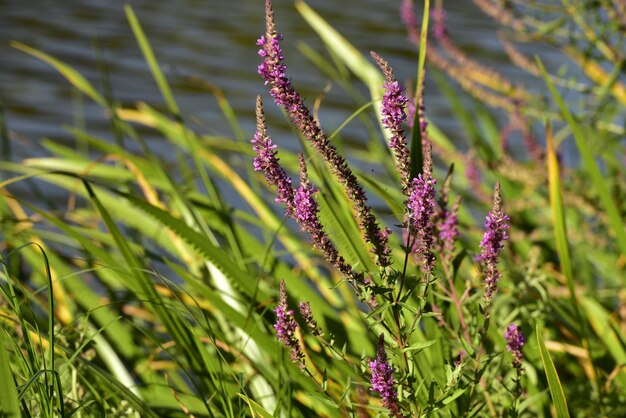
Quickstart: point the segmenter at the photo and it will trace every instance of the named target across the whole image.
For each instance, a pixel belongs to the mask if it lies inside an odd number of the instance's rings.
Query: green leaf
[[[9,45],[45,62],[54,67],[75,87],[80,91],[85,94],[101,106],[104,107],[108,107],[106,101],[103,96],[98,93],[95,88],[91,85],[87,79],[71,67],[65,64],[53,57],[45,53],[21,43],[20,42],[12,41]]]
[[[547,378],[550,392],[556,412],[557,418],[569,418],[569,414],[566,399],[556,370],[553,362],[542,338],[542,330],[538,324],[536,330],[537,341],[541,358]]]
[[[416,98],[416,110],[414,114],[413,127],[409,144],[410,150],[411,165],[410,172],[410,178],[416,178],[418,174],[423,172],[423,150],[422,143],[424,139],[421,134],[420,118],[420,112],[417,111],[420,100],[424,100],[424,81],[425,73],[424,69],[426,60],[428,25],[430,13],[430,0],[425,0],[424,5],[424,9],[421,27],[419,50],[417,71]]]
[[[0,330],[0,416],[8,418],[21,418],[18,400],[18,395],[11,369],[9,356],[4,343],[6,336],[5,330]]]
[[[133,204],[172,230],[175,234],[198,250],[203,255],[223,274],[233,282],[237,283],[240,290],[245,294],[249,296],[256,279],[245,271],[240,269],[230,257],[227,252],[222,249],[211,244],[206,236],[192,229],[181,220],[174,217],[169,213],[146,202],[130,194],[117,192]]]
[[[338,32],[331,26],[318,14],[303,1],[297,0],[294,5],[298,11],[312,28],[316,31],[328,47],[340,57],[351,71],[369,87],[371,92],[375,92],[374,99],[381,97],[383,79],[377,68],[368,60],[351,44]]]
[[[617,367],[621,367],[626,364],[626,351],[619,336],[614,329],[618,329],[611,325],[614,321],[606,310],[594,299],[587,297],[581,297],[581,305],[594,331],[602,341],[614,359]],[[622,369],[614,380],[626,390],[626,370]]]
[[[317,13],[303,1],[297,0],[295,4],[296,9],[324,42],[328,49],[334,53],[368,88],[378,116],[379,125],[382,123],[381,104],[381,100],[383,93],[382,85],[384,80],[377,67],[367,59],[347,40]],[[382,129],[384,135],[388,138],[388,130]]]
[[[569,248],[562,195],[562,189],[560,175],[559,163],[551,133],[551,127],[548,126],[546,132],[547,164],[548,174],[550,203],[552,212],[556,246],[562,270],[567,279],[569,289],[575,305],[575,298],[573,284],[573,272]]]
[[[414,343],[402,350],[402,352],[419,351],[429,347],[437,343],[438,340],[429,340],[427,341],[422,341]]]
[[[608,185],[599,167],[594,158],[594,155],[581,128],[569,110],[567,105],[554,86],[540,59],[537,57],[537,63],[547,85],[554,99],[571,130],[585,169],[588,173],[592,181],[594,188],[600,199],[608,215],[609,221],[617,240],[622,255],[626,256],[626,231],[622,216],[615,202],[612,198]]]
[[[253,400],[246,396],[242,394],[237,395],[247,403],[249,407],[251,412],[252,418],[260,417],[265,418],[271,418],[275,417],[260,405]]]
[[[549,124],[546,131],[546,145],[550,203],[552,214],[556,245],[562,270],[566,278],[570,296],[571,307],[576,313],[584,346],[590,354],[586,322],[581,314],[574,286],[574,277],[569,248],[563,201],[559,164],[553,142],[551,131]]]
[[[125,10],[129,23],[141,50],[159,89],[170,111],[175,115],[180,117],[180,111],[169,86],[159,66],[150,44],[137,18],[130,5],[125,5]]]

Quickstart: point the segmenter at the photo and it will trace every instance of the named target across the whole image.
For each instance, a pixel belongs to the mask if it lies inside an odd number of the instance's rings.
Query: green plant
[[[557,106],[553,110],[503,79],[470,64],[465,74],[439,64],[437,47],[429,41],[429,25],[442,49],[459,63],[464,58],[442,31],[441,2],[436,2],[431,16],[427,0],[420,26],[408,25],[419,47],[416,85],[408,98],[387,62],[374,53],[375,66],[305,3],[296,1],[296,8],[323,40],[332,59],[307,51],[309,56],[351,94],[351,85],[362,81],[372,96],[366,104],[355,98],[353,115],[335,132],[326,135],[286,76],[270,3],[260,69],[274,98],[294,124],[303,153],[275,149],[269,137],[274,121],[264,119],[261,100],[257,105],[257,130],[253,143],[200,134],[189,127],[132,8],[126,7],[127,17],[166,105],[163,111],[144,103],[126,109],[70,67],[45,53],[14,42],[14,46],[54,66],[75,88],[108,111],[112,121],[112,136],[137,143],[142,151],[135,154],[114,141],[73,128],[77,149],[42,140],[51,156],[15,162],[1,160],[0,205],[3,268],[0,274],[0,366],[0,412],[7,416],[264,416],[567,416],[623,415],[626,389],[624,305],[623,198],[626,188],[618,154],[625,151],[613,119],[624,108],[619,96],[621,70],[611,71],[612,77],[591,80],[592,111],[567,106],[561,88],[581,86],[536,66]],[[471,144],[471,155],[466,155],[426,117],[425,71],[435,75]],[[523,133],[547,137],[528,149],[530,158],[514,158],[500,140],[509,125],[490,105],[505,109]],[[50,207],[13,191],[36,180],[65,189],[70,205]],[[582,68],[622,62],[611,36],[574,32],[598,49]],[[493,14],[515,29],[518,21],[545,37],[558,36],[565,53],[571,49],[556,22],[548,30],[533,17],[509,19]],[[155,155],[137,129],[138,125],[168,140],[175,163]],[[360,122],[368,137],[360,153],[341,142],[341,128]],[[561,165],[558,154],[571,132],[582,157],[581,167]],[[588,16],[568,6],[563,12],[583,29]],[[471,109],[464,105],[453,81],[476,96]],[[237,116],[222,97],[225,120],[238,132]],[[266,190],[267,183],[278,190],[278,205]],[[363,160],[377,171],[376,177],[361,168]],[[235,205],[223,197],[228,193],[246,204]],[[544,115],[553,121],[555,136],[543,122]],[[490,210],[485,229],[477,219]]]

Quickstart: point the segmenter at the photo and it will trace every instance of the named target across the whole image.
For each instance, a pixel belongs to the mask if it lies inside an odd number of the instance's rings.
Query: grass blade
[[[10,45],[15,48],[43,61],[54,67],[60,73],[75,87],[103,107],[107,107],[107,103],[104,97],[98,93],[85,77],[72,68],[53,57],[41,51],[16,41],[12,41]]]
[[[129,23],[146,61],[152,73],[156,83],[170,111],[179,118],[180,114],[180,110],[174,98],[171,90],[166,80],[164,75],[159,66],[153,51],[137,18],[131,6],[129,5],[125,5],[125,10]]]
[[[250,294],[250,284],[255,282],[254,277],[238,267],[231,259],[225,250],[211,244],[203,234],[195,231],[189,227],[181,220],[174,217],[167,212],[152,205],[130,194],[118,192],[134,205],[138,207],[151,216],[155,218],[161,223],[169,228],[182,239],[187,242],[199,251],[218,270],[233,283],[237,283],[242,292]]]
[[[569,248],[563,203],[559,164],[555,149],[551,131],[551,127],[549,124],[546,130],[547,166],[548,171],[549,193],[550,203],[552,214],[556,246],[562,271],[566,278],[572,305],[580,317],[574,289],[574,281],[572,265]]]
[[[537,63],[548,87],[565,120],[571,129],[576,144],[582,159],[583,165],[590,176],[597,194],[608,215],[610,225],[614,233],[622,255],[626,256],[626,232],[624,222],[619,210],[614,200],[612,199],[611,194],[604,176],[594,158],[593,153],[585,137],[581,128],[568,108],[565,102],[556,89],[542,63],[538,58]]]
[[[425,0],[424,5],[424,9],[420,37],[417,77],[415,100],[416,111],[415,111],[410,141],[410,153],[411,161],[410,178],[416,178],[423,170],[423,156],[422,141],[426,138],[422,138],[420,123],[420,113],[417,109],[423,99],[424,91],[424,81],[425,73],[424,69],[425,63],[427,44],[428,25],[430,12],[430,0]]]
[[[593,329],[600,339],[603,341],[604,345],[614,359],[617,367],[622,367],[621,371],[615,378],[615,382],[621,386],[626,391],[626,369],[622,368],[626,363],[626,351],[619,334],[615,331],[619,329],[614,320],[604,307],[595,300],[589,297],[581,297],[581,308],[585,311]]]
[[[566,399],[556,370],[553,362],[542,338],[542,330],[538,324],[536,330],[537,341],[541,358],[547,378],[550,392],[556,412],[557,418],[569,418],[569,414]]]
[[[17,390],[14,381],[11,370],[9,357],[4,342],[6,334],[2,331],[0,333],[0,416],[8,418],[18,418],[21,416],[19,407]]]

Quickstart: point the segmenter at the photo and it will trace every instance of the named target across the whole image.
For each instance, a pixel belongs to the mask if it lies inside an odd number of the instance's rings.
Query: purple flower
[[[447,37],[447,30],[445,24],[446,12],[441,7],[437,7],[431,11],[431,16],[433,23],[433,29],[434,35],[436,39],[441,40]]]
[[[476,193],[480,193],[482,183],[482,179],[480,171],[473,150],[466,154],[464,160],[466,167],[464,174],[468,181],[470,188],[476,192]]]
[[[262,47],[258,54],[264,59],[257,69],[259,73],[263,78],[266,85],[270,86],[270,92],[276,103],[282,106],[287,112],[291,120],[306,140],[310,142],[319,154],[323,158],[339,181],[346,188],[346,193],[353,205],[356,218],[367,242],[373,246],[372,250],[376,257],[377,264],[383,267],[391,264],[390,250],[386,233],[382,233],[376,219],[367,203],[367,198],[364,190],[349,167],[346,161],[331,144],[318,123],[305,105],[301,96],[293,87],[291,82],[286,76],[286,68],[283,62],[283,56],[278,42],[283,38],[276,31],[271,1],[266,0],[266,33],[256,43]]]
[[[302,369],[305,369],[304,356],[299,341],[295,335],[298,327],[293,315],[294,311],[289,309],[287,303],[287,295],[284,280],[280,280],[279,303],[275,310],[276,316],[277,318],[274,327],[277,333],[278,340],[283,342],[290,352],[291,361],[295,363]]]
[[[498,281],[501,276],[498,269],[498,263],[499,255],[504,246],[504,241],[509,238],[507,233],[509,217],[502,212],[502,204],[500,188],[500,184],[497,182],[494,192],[492,211],[487,214],[485,225],[485,232],[482,240],[480,244],[482,248],[480,259],[483,263],[485,268],[486,300],[489,305],[497,289]]]
[[[313,316],[311,308],[309,302],[301,302],[299,305],[299,310],[303,317],[308,327],[310,332],[314,335],[321,337],[323,336],[323,332],[321,330],[318,326],[316,321]]]
[[[287,204],[287,213],[291,214],[293,210],[294,193],[291,184],[291,180],[279,162],[277,156],[276,146],[266,132],[265,118],[262,107],[262,102],[259,95],[257,99],[256,109],[257,129],[252,140],[253,146],[256,156],[253,160],[254,170],[263,172],[268,183],[272,186],[276,187],[278,196],[275,202]]]
[[[505,338],[507,342],[507,349],[514,357],[512,365],[521,372],[522,366],[521,362],[523,358],[523,352],[522,354],[521,349],[526,342],[526,338],[519,328],[515,324],[510,324],[507,329],[505,333]]]
[[[396,162],[401,179],[403,192],[407,195],[410,183],[410,171],[411,165],[407,143],[403,125],[407,117],[405,110],[407,106],[408,101],[407,97],[403,94],[405,88],[398,83],[393,74],[392,70],[386,61],[373,51],[371,55],[380,67],[385,77],[385,81],[383,85],[384,93],[382,101],[382,123],[384,127],[390,131],[390,136],[389,145],[396,159]]]
[[[323,228],[318,218],[318,214],[319,210],[318,205],[314,198],[314,194],[318,191],[315,187],[311,185],[308,176],[306,162],[303,154],[299,152],[298,157],[300,172],[300,184],[294,195],[295,217],[296,221],[308,232],[313,233]]]
[[[402,0],[400,11],[400,15],[402,20],[407,28],[409,33],[409,39],[415,42],[415,40],[419,39],[418,28],[418,24],[415,11],[413,0]]]
[[[344,274],[349,277],[353,275],[352,269],[339,254],[334,245],[324,230],[319,220],[318,214],[319,210],[318,205],[314,198],[314,194],[318,191],[310,184],[307,173],[306,163],[303,154],[299,153],[300,175],[300,185],[296,191],[293,198],[294,213],[293,216],[300,226],[302,230],[308,233],[314,246],[322,252],[327,260]]]
[[[406,107],[408,100],[403,93],[405,88],[399,84],[397,80],[393,79],[393,75],[385,74],[387,79],[383,85],[385,92],[383,96],[382,108],[383,120],[383,125],[387,128],[395,132],[403,132],[402,124],[406,119],[405,107]]]
[[[441,245],[440,251],[445,258],[451,259],[454,252],[455,241],[460,235],[458,228],[458,212],[460,200],[458,198],[451,210],[444,210],[443,216],[440,224],[439,225],[439,238]]]
[[[352,269],[339,254],[331,241],[324,231],[318,217],[318,206],[312,195],[317,191],[309,183],[306,173],[306,165],[302,156],[300,155],[301,177],[300,175],[301,184],[295,192],[291,185],[291,180],[278,161],[276,147],[267,134],[261,99],[257,96],[257,130],[252,141],[256,156],[253,161],[255,170],[263,172],[268,183],[276,188],[278,193],[277,202],[287,205],[287,214],[296,220],[302,230],[310,234],[314,246],[321,250],[327,260],[344,274],[349,277],[354,276]]]
[[[422,259],[423,265],[427,273],[432,273],[435,262],[435,258],[432,251],[434,243],[434,227],[432,218],[435,211],[435,196],[436,192],[434,187],[436,180],[431,176],[432,166],[430,148],[427,148],[423,172],[413,179],[411,191],[407,204],[409,219],[408,225],[410,233],[416,237],[416,252],[421,255]]]
[[[393,375],[394,369],[388,361],[384,345],[384,335],[380,334],[378,341],[376,359],[369,361],[369,366],[372,372],[371,387],[371,391],[377,392],[381,395],[383,406],[388,409],[391,417],[402,417]]]

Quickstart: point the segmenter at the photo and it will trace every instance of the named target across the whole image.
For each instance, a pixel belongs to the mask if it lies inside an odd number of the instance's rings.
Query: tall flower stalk
[[[304,231],[310,234],[312,244],[323,253],[327,261],[337,268],[345,275],[349,277],[353,275],[352,269],[340,255],[325,231],[319,220],[318,214],[319,210],[318,205],[313,196],[317,191],[311,184],[308,177],[306,163],[303,154],[299,153],[300,179],[300,184],[294,195],[293,205],[294,207],[294,217]]]
[[[433,271],[435,264],[435,257],[433,251],[435,244],[435,231],[433,215],[435,214],[435,187],[436,181],[432,176],[432,146],[426,135],[426,120],[424,116],[423,88],[419,90],[419,96],[417,100],[422,141],[424,149],[424,160],[422,172],[415,178],[411,178],[411,160],[403,125],[407,117],[406,110],[409,102],[404,93],[404,88],[397,81],[389,64],[375,52],[370,53],[382,71],[385,79],[383,86],[384,92],[381,112],[383,125],[390,133],[389,147],[393,152],[401,179],[402,190],[407,198],[406,205],[406,211],[408,215],[408,238],[407,247],[420,255],[424,271],[429,274]],[[456,225],[448,225],[451,229]]]
[[[432,176],[432,157],[430,145],[425,149],[424,167],[423,172],[412,180],[411,191],[407,204],[407,208],[409,216],[409,230],[412,235],[416,237],[415,253],[416,251],[421,258],[423,267],[428,274],[432,273],[436,260],[433,251],[435,242],[434,235],[434,231],[433,216],[435,212],[435,197],[436,193],[435,188],[436,181]]]
[[[384,344],[384,334],[380,334],[378,341],[376,358],[368,362],[372,373],[371,384],[371,391],[377,392],[381,395],[383,406],[388,409],[390,417],[403,417],[398,397],[395,380],[393,375],[394,369],[388,360]]]
[[[455,243],[460,235],[458,228],[458,213],[460,202],[460,198],[457,199],[450,210],[444,206],[441,221],[438,226],[438,236],[440,244],[440,251],[441,257],[449,263],[454,255]]]
[[[505,332],[506,346],[507,349],[513,356],[512,366],[516,369],[516,386],[514,394],[515,398],[514,406],[516,404],[522,392],[521,381],[522,374],[524,369],[522,364],[523,354],[521,350],[526,342],[526,338],[521,329],[514,324],[510,324]]]
[[[498,282],[501,276],[498,267],[499,256],[504,246],[504,241],[508,240],[508,236],[507,231],[509,227],[508,222],[511,219],[502,211],[502,201],[500,188],[500,184],[497,182],[494,192],[492,210],[486,215],[485,230],[483,238],[480,244],[482,251],[480,257],[484,267],[484,281],[486,288],[485,300],[488,308],[498,288]]]
[[[296,334],[298,327],[294,317],[294,311],[289,309],[287,302],[287,295],[284,280],[280,280],[279,297],[279,303],[275,310],[276,320],[274,327],[277,333],[277,337],[279,341],[283,342],[290,352],[290,358],[299,368],[304,369],[305,365],[304,359],[305,357]]]
[[[410,177],[411,163],[408,147],[403,125],[407,117],[406,110],[408,100],[404,93],[405,88],[399,84],[395,77],[391,68],[387,62],[376,53],[372,51],[371,55],[382,70],[385,80],[383,85],[384,93],[382,100],[382,124],[390,133],[389,146],[395,157],[396,161],[396,165],[400,174],[402,190],[405,195],[408,195],[411,181]]]
[[[253,160],[253,164],[255,171],[263,172],[268,183],[277,189],[277,195],[276,202],[283,203],[287,206],[287,214],[292,216],[294,209],[293,205],[294,199],[294,192],[291,184],[291,180],[284,169],[280,164],[276,149],[277,147],[272,141],[267,132],[262,100],[258,95],[256,103],[256,131],[252,142],[254,151],[256,155]]]
[[[316,320],[314,319],[312,311],[309,302],[300,302],[298,306],[301,314],[304,319],[305,323],[306,323],[310,333],[318,337],[323,338],[323,332],[318,325]]]
[[[262,77],[266,85],[270,86],[270,93],[277,104],[283,107],[296,127],[302,135],[315,149],[328,165],[340,183],[344,186],[347,195],[353,205],[355,216],[366,241],[372,245],[377,264],[382,267],[389,266],[391,262],[388,240],[389,229],[381,230],[373,213],[367,202],[367,198],[364,190],[349,167],[346,160],[338,153],[306,106],[300,94],[294,89],[290,80],[286,75],[286,67],[283,63],[284,58],[279,43],[282,37],[276,30],[271,0],[266,0],[266,33],[256,43],[263,48],[258,53],[264,59],[258,68],[258,72]]]
[[[507,329],[505,333],[505,337],[507,344],[507,349],[513,356],[513,361],[512,363],[513,367],[520,371],[523,369],[522,363],[523,355],[521,348],[525,345],[526,341],[526,337],[521,331],[515,324],[510,324]]]
[[[263,172],[268,183],[276,188],[278,196],[275,201],[286,204],[287,210],[287,215],[295,219],[302,230],[310,235],[313,245],[321,251],[327,261],[338,269],[347,277],[354,277],[353,270],[340,255],[332,242],[324,230],[318,218],[318,205],[314,198],[316,190],[309,182],[306,170],[306,165],[302,154],[299,155],[300,167],[300,186],[294,191],[291,180],[284,169],[280,164],[275,145],[267,133],[262,101],[259,95],[256,106],[257,129],[252,142],[254,151],[256,155],[253,160],[254,170]]]

